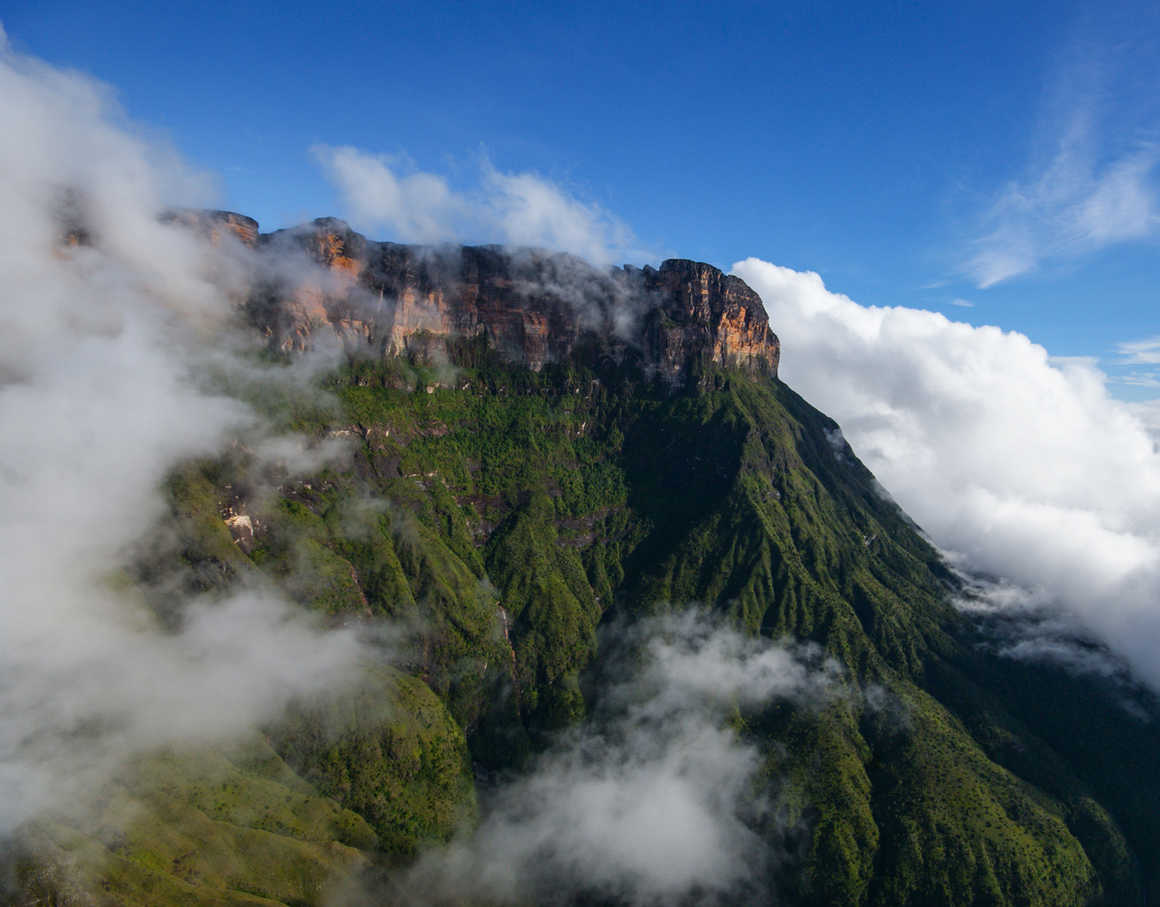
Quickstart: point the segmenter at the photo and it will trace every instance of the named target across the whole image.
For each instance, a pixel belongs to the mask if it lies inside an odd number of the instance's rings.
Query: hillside
[[[819,702],[788,698],[732,702],[720,724],[761,758],[746,791],[765,807],[741,819],[771,855],[732,893],[802,904],[1122,905],[1160,903],[1160,710],[1153,696],[1121,677],[1076,676],[1053,664],[1009,659],[994,641],[1009,629],[1000,619],[956,606],[977,593],[971,578],[955,573],[873,478],[832,422],[776,377],[780,345],[755,292],[708,265],[684,261],[604,273],[566,256],[466,247],[438,251],[370,242],[335,220],[266,235],[250,220],[226,214],[189,220],[214,235],[233,230],[257,262],[302,255],[316,270],[261,269],[240,315],[264,343],[254,359],[275,374],[336,333],[343,343],[342,362],[308,386],[217,375],[223,391],[245,400],[278,427],[345,450],[309,476],[290,479],[240,442],[216,456],[186,463],[165,484],[169,513],[125,566],[125,579],[165,623],[173,589],[212,596],[239,584],[270,583],[335,626],[376,627],[384,638],[360,692],[302,704],[246,739],[193,752],[153,752],[122,768],[87,821],[48,816],[27,827],[7,860],[19,903],[255,904],[425,900],[408,886],[407,865],[485,818],[498,791],[535,767],[566,731],[600,719],[624,663],[618,638],[647,618],[693,610],[748,637],[815,644],[832,661],[831,692]],[[640,898],[581,877],[550,893],[532,878],[520,897],[532,902],[618,902]],[[335,886],[347,875],[363,879],[359,895]],[[708,897],[694,888],[677,894],[692,903]]]

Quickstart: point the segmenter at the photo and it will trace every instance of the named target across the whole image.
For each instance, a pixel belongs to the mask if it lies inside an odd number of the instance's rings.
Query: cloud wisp
[[[1091,147],[1092,142],[1085,127],[1078,125],[1063,138],[1055,156],[1044,170],[1007,185],[992,203],[984,218],[984,232],[974,242],[962,269],[982,290],[1034,270],[1044,261],[1072,257],[1121,243],[1154,237],[1160,227],[1160,204],[1157,193],[1156,171],[1160,158],[1160,147],[1147,143],[1104,162],[1098,159]]]
[[[0,338],[0,568],[0,837],[47,809],[59,809],[94,791],[121,760],[159,745],[222,741],[274,716],[294,696],[350,682],[363,649],[351,633],[321,631],[300,611],[263,588],[240,589],[218,600],[174,600],[177,629],[165,629],[120,569],[167,508],[158,488],[175,465],[191,457],[212,455],[240,436],[294,459],[267,436],[248,407],[210,388],[208,372],[219,371],[236,345],[236,303],[246,292],[245,250],[227,239],[215,246],[186,227],[159,219],[170,204],[204,205],[208,181],[126,133],[103,85],[0,50],[0,225],[4,328]]]
[[[1062,608],[1075,622],[1130,662],[1140,678],[1160,690],[1160,457],[1139,411],[1109,397],[1105,376],[1088,361],[1056,360],[1022,334],[954,322],[937,313],[907,308],[866,307],[828,290],[817,273],[799,272],[753,258],[734,264],[734,270],[760,294],[784,343],[781,376],[815,405],[838,420],[855,450],[903,507],[943,547],[962,554],[968,567],[1007,578]]]
[[[551,181],[531,172],[506,173],[483,161],[476,186],[467,191],[455,190],[443,176],[410,168],[397,159],[347,146],[335,147],[320,145],[311,150],[331,182],[338,190],[356,223],[388,229],[395,240],[427,244],[456,241],[491,242],[569,252],[599,265],[654,257],[639,250],[628,226],[598,206],[578,200]]]
[[[1085,26],[1074,32],[1071,40],[1058,47],[1046,76],[1037,125],[1028,131],[1030,158],[1024,171],[989,193],[973,238],[959,260],[959,271],[984,289],[1055,263],[1065,263],[1113,246],[1153,239],[1160,233],[1160,184],[1157,170],[1160,160],[1152,104],[1134,102],[1138,97],[1151,98],[1149,87],[1156,80],[1155,54],[1143,36],[1100,37],[1101,30]]]
[[[487,802],[483,820],[476,830],[425,856],[398,884],[426,903],[454,902],[466,892],[503,902],[528,898],[538,903],[567,903],[580,896],[638,904],[734,902],[767,896],[768,871],[778,856],[754,828],[770,821],[768,800],[759,778],[764,759],[729,726],[730,711],[789,701],[807,707],[822,707],[842,691],[840,670],[815,648],[777,644],[742,636],[691,612],[652,620],[618,634],[627,651],[610,675],[616,678],[583,728],[563,737],[522,777],[501,787]]]
[[[1126,365],[1160,365],[1160,336],[1152,336],[1141,340],[1124,342],[1117,344],[1117,351],[1120,357],[1119,364]]]

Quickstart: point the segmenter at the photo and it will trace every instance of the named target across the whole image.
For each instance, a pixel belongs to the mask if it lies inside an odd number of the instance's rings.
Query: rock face
[[[216,228],[227,230],[247,246],[253,247],[257,246],[259,235],[259,225],[257,221],[249,217],[226,211],[215,211],[211,212]]]
[[[725,275],[712,265],[679,259],[669,259],[658,270],[644,269],[646,286],[661,299],[661,305],[648,314],[644,336],[646,347],[666,371],[675,372],[689,359],[707,353],[716,364],[776,374],[780,349],[778,339],[769,327],[767,315],[760,297],[739,278]]]
[[[638,354],[645,366],[675,380],[698,360],[776,376],[780,348],[759,297],[744,282],[707,264],[684,260],[666,260],[659,269],[628,267],[602,271],[573,256],[530,249],[507,250],[496,247],[421,247],[369,241],[340,220],[322,218],[304,226],[257,236],[258,254],[274,259],[270,278],[252,302],[249,313],[276,346],[289,350],[309,347],[318,328],[329,325],[349,344],[367,344],[384,355],[411,353],[434,356],[455,338],[483,338],[506,357],[538,371],[548,362],[564,360],[583,343],[617,358]],[[304,255],[321,268],[279,268],[277,258]],[[236,232],[253,221],[215,211],[212,217]]]
[[[232,212],[217,210],[186,210],[169,211],[163,217],[163,221],[183,223],[208,236],[215,245],[221,242],[223,235],[230,234],[244,245],[253,248],[257,246],[259,237],[259,223],[252,218]]]

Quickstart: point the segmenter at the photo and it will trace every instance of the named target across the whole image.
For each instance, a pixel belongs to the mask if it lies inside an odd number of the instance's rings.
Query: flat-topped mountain
[[[188,225],[253,268],[243,311],[274,350],[306,349],[337,332],[352,353],[304,386],[299,371],[268,362],[258,387],[238,381],[237,394],[262,419],[259,431],[172,467],[155,520],[117,569],[133,614],[150,607],[164,628],[241,590],[271,590],[324,630],[359,627],[375,646],[354,687],[303,700],[229,740],[140,753],[93,789],[88,812],[38,818],[0,849],[0,902],[20,904],[539,904],[766,903],[871,907],[1160,904],[1160,701],[1110,661],[1106,676],[1011,652],[1037,625],[977,608],[988,585],[957,574],[883,490],[830,420],[777,378],[778,346],[760,299],[741,281],[692,260],[604,271],[566,254],[489,247],[420,247],[370,241],[335,219],[262,235],[255,221],[229,212],[175,212],[168,218]],[[733,870],[671,883],[681,812]],[[325,439],[328,457],[290,468],[260,452],[268,439],[298,436],[307,451]],[[605,840],[660,852],[665,865],[658,889]],[[743,693],[745,683],[784,676],[795,695]],[[70,223],[65,240],[99,246],[100,233]],[[681,671],[637,677],[636,669],[665,661]]]
[[[739,368],[754,374],[776,375],[780,349],[759,296],[742,281],[708,264],[676,259],[666,261],[657,269],[628,267],[600,270],[573,256],[534,249],[511,250],[493,246],[424,247],[371,241],[339,220],[324,217],[304,226],[257,235],[252,220],[223,211],[208,214],[267,257],[302,251],[325,270],[325,280],[314,274],[292,281],[281,275],[270,281],[251,303],[251,316],[280,349],[306,348],[317,326],[329,324],[348,340],[366,342],[388,355],[409,352],[429,353],[454,338],[481,338],[515,364],[538,370],[548,362],[564,360],[583,344],[614,357],[638,356],[645,367],[674,379],[698,360]]]

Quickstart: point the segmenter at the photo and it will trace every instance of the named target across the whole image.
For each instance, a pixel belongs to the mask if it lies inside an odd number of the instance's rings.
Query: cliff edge
[[[348,343],[367,344],[384,355],[432,351],[454,338],[482,338],[507,358],[539,371],[546,363],[567,359],[583,342],[616,357],[636,353],[646,367],[674,379],[698,360],[776,377],[780,347],[759,296],[742,281],[708,264],[676,259],[665,261],[659,269],[626,267],[601,270],[569,254],[492,246],[425,247],[372,241],[335,218],[320,218],[312,223],[243,240],[255,247],[260,258],[307,256],[319,269],[272,268],[249,304],[251,318],[279,349],[307,349],[319,327],[329,325]],[[206,213],[230,226],[251,220],[224,212]]]

